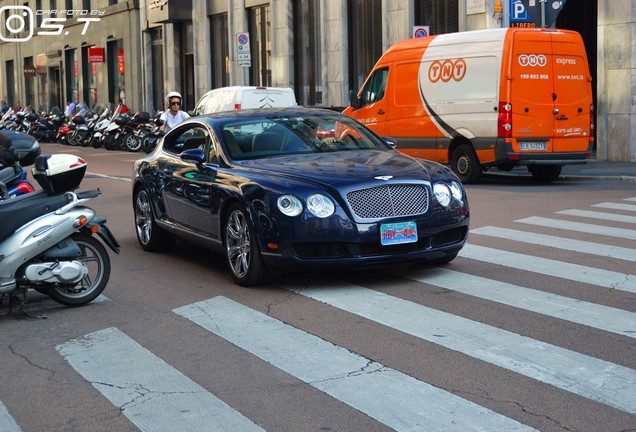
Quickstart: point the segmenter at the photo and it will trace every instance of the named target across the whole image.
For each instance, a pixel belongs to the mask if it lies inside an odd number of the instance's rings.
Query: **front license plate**
[[[520,145],[520,150],[523,151],[533,150],[536,151],[545,151],[547,148],[547,143],[545,142],[521,142]]]
[[[381,240],[381,245],[390,245],[417,242],[418,238],[417,233],[417,227],[415,221],[408,221],[410,222],[405,222],[385,224],[381,224],[380,228]]]

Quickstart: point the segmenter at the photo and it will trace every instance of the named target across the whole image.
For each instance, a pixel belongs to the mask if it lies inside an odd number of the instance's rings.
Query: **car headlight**
[[[278,209],[284,214],[288,216],[293,217],[298,215],[302,212],[303,208],[302,204],[298,198],[292,195],[284,195],[278,198],[277,203]]]
[[[433,187],[433,191],[435,196],[437,200],[442,206],[446,207],[451,204],[452,194],[450,188],[446,184],[442,183],[436,183]]]
[[[461,185],[456,181],[452,181],[450,187],[453,196],[456,200],[461,201],[463,198],[463,191]]]
[[[321,218],[325,218],[330,216],[334,213],[335,209],[333,202],[329,198],[324,195],[320,194],[314,194],[309,196],[307,200],[307,207],[310,212],[315,216]]]

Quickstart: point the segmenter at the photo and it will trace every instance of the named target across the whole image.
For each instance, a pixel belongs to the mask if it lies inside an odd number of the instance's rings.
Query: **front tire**
[[[85,278],[72,287],[66,286],[54,287],[46,291],[46,294],[55,301],[66,306],[80,306],[88,303],[93,300],[102,293],[108,282],[111,269],[111,265],[109,256],[104,246],[95,238],[89,235],[81,233],[75,233],[71,237],[77,244],[82,252],[82,256],[73,258],[82,262],[89,270]]]
[[[148,192],[144,187],[136,191],[134,202],[135,227],[138,241],[141,247],[146,251],[152,252],[164,250],[173,245],[176,239],[172,234],[166,231],[157,225],[155,219],[152,209],[150,197]]]
[[[225,223],[225,241],[226,261],[234,279],[237,284],[243,286],[252,286],[264,283],[270,281],[272,276],[262,260],[256,236],[255,230],[244,207],[238,204],[233,204],[229,209]]]
[[[451,156],[451,168],[463,183],[468,184],[477,183],[481,177],[482,171],[481,165],[472,146],[467,144],[461,144],[453,152]]]

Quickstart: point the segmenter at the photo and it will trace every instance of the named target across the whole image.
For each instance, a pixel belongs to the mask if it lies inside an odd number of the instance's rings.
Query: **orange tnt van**
[[[350,105],[343,111],[383,136],[390,136],[396,140],[399,150],[412,156],[447,163],[464,183],[473,183],[479,180],[482,173],[491,167],[507,170],[519,165],[526,166],[535,179],[548,183],[559,177],[563,164],[585,163],[591,155],[594,138],[593,106],[589,68],[583,43],[579,34],[572,31],[552,29],[506,28],[454,33],[401,41],[390,47],[377,62],[357,95],[352,92]]]

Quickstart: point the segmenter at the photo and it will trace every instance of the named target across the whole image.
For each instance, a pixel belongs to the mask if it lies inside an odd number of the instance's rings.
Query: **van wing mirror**
[[[353,109],[357,109],[361,107],[362,105],[359,97],[358,96],[356,91],[352,89],[352,90],[349,91],[349,95],[350,105]]]

